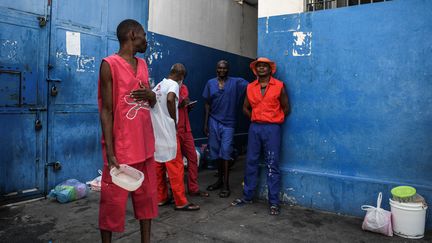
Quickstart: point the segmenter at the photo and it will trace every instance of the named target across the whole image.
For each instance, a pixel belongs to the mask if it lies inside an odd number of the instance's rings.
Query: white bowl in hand
[[[126,190],[130,191],[134,191],[138,189],[141,185],[144,179],[144,174],[140,171],[132,167],[125,164],[121,164],[119,170],[115,167],[110,170],[110,174],[112,178],[113,183]]]

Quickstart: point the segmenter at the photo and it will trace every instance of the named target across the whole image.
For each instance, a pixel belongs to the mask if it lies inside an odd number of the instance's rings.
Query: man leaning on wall
[[[244,185],[243,198],[237,199],[232,202],[233,207],[251,203],[256,189],[259,169],[259,160],[261,152],[263,149],[267,173],[268,198],[269,202],[269,215],[278,215],[280,212],[280,201],[279,197],[280,187],[280,172],[279,168],[281,137],[281,125],[284,121],[285,117],[290,113],[290,108],[287,94],[283,82],[276,79],[272,76],[276,71],[276,64],[267,58],[259,58],[250,64],[250,68],[257,77],[257,79],[248,85],[243,107],[243,113],[251,119],[251,123],[248,134],[248,141],[246,165],[244,179]]]

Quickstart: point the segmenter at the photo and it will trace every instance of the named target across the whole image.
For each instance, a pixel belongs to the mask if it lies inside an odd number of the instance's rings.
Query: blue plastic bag
[[[58,185],[53,189],[51,191],[48,196],[52,198],[58,199],[56,200],[61,203],[65,203],[77,200],[87,196],[88,192],[88,187],[83,183],[75,179],[70,179],[63,182]]]

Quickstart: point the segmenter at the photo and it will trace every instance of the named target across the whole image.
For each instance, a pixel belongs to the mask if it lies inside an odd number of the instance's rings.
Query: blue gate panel
[[[13,1],[5,0],[0,2],[0,125],[0,133],[2,137],[0,144],[0,204],[33,196],[41,195],[43,191],[43,167],[45,160],[45,143],[41,142],[46,138],[46,108],[43,101],[45,92],[44,72],[46,68],[47,34],[47,28],[41,27],[37,18],[45,16],[46,12],[46,1],[15,0]],[[36,132],[35,124],[38,119],[41,126]]]
[[[93,1],[89,2],[84,0],[74,1],[61,1],[53,1],[52,8],[50,63],[54,67],[49,71],[50,87],[56,87],[58,91],[57,96],[49,96],[48,101],[49,115],[48,162],[60,161],[62,169],[57,171],[49,170],[48,175],[48,184],[49,188],[66,179],[73,178],[83,181],[91,180],[98,175],[97,170],[103,167],[100,141],[101,133],[99,115],[97,107],[97,98],[99,66],[102,58],[117,51],[116,28],[120,21],[127,18],[134,18],[142,23],[148,13],[144,13],[148,1],[131,0],[127,1]],[[80,53],[67,53],[67,44],[66,35],[67,31],[79,33]],[[114,39],[116,43],[108,44],[107,39]]]
[[[24,67],[8,66],[4,66],[0,65],[0,107],[4,106],[9,107],[16,107],[30,105],[35,105],[37,101],[37,92],[35,92],[37,84],[35,81],[37,80],[35,73],[31,71],[25,71]]]
[[[136,0],[122,1],[112,0],[108,0],[108,9],[107,30],[108,34],[115,36],[117,27],[120,22],[125,19],[134,19],[141,23],[145,28],[148,14],[146,10],[147,8],[148,1]]]
[[[55,9],[56,13],[52,15],[56,17],[56,24],[70,24],[77,25],[81,27],[88,27],[95,28],[100,30],[102,26],[103,16],[102,18],[105,1],[101,0],[82,1],[57,0],[57,8]]]
[[[9,9],[17,10],[28,13],[40,14],[44,14],[46,9],[45,8],[46,1],[24,0],[3,0],[1,1],[0,2],[0,7],[8,8]]]
[[[57,86],[60,94],[55,98],[55,105],[64,104],[72,105],[83,104],[90,104],[95,105],[97,101],[97,85],[98,73],[102,52],[102,37],[84,33],[80,33],[81,39],[81,55],[68,55],[66,51],[66,32],[71,30],[57,29],[56,34],[56,49],[55,57],[56,64],[52,72],[51,76],[62,81]]]
[[[21,103],[21,73],[18,71],[8,70],[4,70],[1,66],[0,69],[0,106],[19,106]]]
[[[0,134],[2,134],[2,138],[0,141],[1,154],[0,173],[0,179],[3,183],[0,183],[0,197],[5,194],[12,193],[39,187],[37,171],[40,166],[40,162],[36,160],[37,156],[37,143],[35,142],[34,129],[34,114],[22,114],[9,112],[8,114],[2,113],[0,116]]]
[[[79,111],[78,109],[65,112],[54,112],[55,116],[51,122],[54,129],[51,134],[51,140],[52,142],[50,150],[54,153],[50,156],[56,160],[51,162],[59,161],[62,165],[62,169],[56,172],[49,172],[50,177],[49,188],[67,179],[74,178],[84,182],[94,178],[98,175],[98,169],[101,169],[103,164],[102,161],[100,139],[101,133],[99,127],[99,115],[97,111]]]

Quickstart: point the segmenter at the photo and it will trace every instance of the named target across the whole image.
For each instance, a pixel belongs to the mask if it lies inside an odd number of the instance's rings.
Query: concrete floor
[[[211,192],[210,198],[192,198],[191,201],[200,205],[202,210],[194,212],[184,212],[174,211],[171,206],[160,207],[160,215],[152,223],[152,242],[159,242],[432,242],[432,231],[428,231],[422,240],[409,240],[395,236],[389,237],[361,230],[362,219],[358,218],[316,211],[296,206],[283,205],[281,215],[277,216],[269,216],[266,202],[259,202],[241,207],[230,207],[230,202],[241,195],[242,162],[233,165],[232,174],[232,196],[224,199],[218,197],[216,192]],[[41,200],[2,207],[0,211],[0,242],[4,243],[27,242],[100,242],[98,227],[97,229],[99,192],[92,192],[87,198],[66,204],[60,204],[51,200]],[[139,229],[137,221],[133,217],[133,210],[129,203],[126,219],[126,231],[122,233],[114,233],[114,242],[139,242]],[[215,180],[214,171],[205,170],[200,173],[201,189]]]

